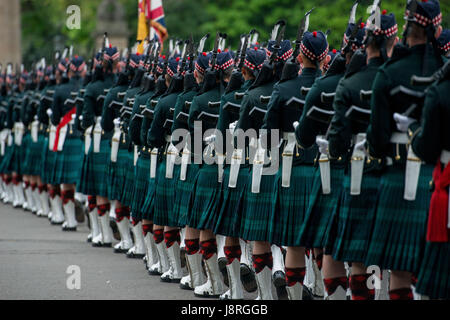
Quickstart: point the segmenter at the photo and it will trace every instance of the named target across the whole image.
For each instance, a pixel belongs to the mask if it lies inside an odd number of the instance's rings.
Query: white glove
[[[396,122],[397,129],[401,132],[407,132],[409,125],[415,122],[416,122],[416,120],[400,114],[398,113],[394,113],[393,117]]]
[[[38,116],[36,114],[34,117],[34,120],[38,120]]]
[[[72,114],[71,118],[72,118],[73,121],[76,117],[76,114]]]
[[[53,113],[51,109],[50,108],[46,110],[47,115],[50,117],[51,117],[52,113]]]
[[[299,123],[300,122],[296,121],[293,123],[294,130],[296,130],[297,126],[298,128]]]
[[[82,121],[83,117],[81,114],[79,117],[79,121]]]
[[[329,142],[325,139],[321,137],[316,137],[316,143],[319,147],[319,152],[323,154],[327,154],[327,156],[329,152],[328,151]]]
[[[113,122],[115,126],[119,126],[120,124],[120,118],[115,118],[113,121]]]
[[[365,145],[367,141],[366,139],[365,139],[361,141],[356,144],[355,145],[355,149],[361,151],[365,153],[367,153],[367,151],[365,147]]]
[[[204,138],[204,141],[209,144],[210,143],[214,142],[216,137],[215,135],[211,135],[209,136]]]
[[[234,121],[236,122],[233,122],[229,124],[229,129],[231,133],[232,134],[233,134],[238,121]]]

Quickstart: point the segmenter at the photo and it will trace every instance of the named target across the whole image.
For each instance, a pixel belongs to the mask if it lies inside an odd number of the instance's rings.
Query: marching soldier
[[[442,58],[436,50],[436,39],[441,33],[441,16],[439,2],[434,0],[423,2],[409,1],[406,7],[407,21],[402,45],[397,45],[390,60],[378,69],[372,88],[370,124],[367,133],[367,143],[368,157],[384,166],[384,171],[380,179],[379,195],[376,209],[372,235],[365,259],[365,265],[377,265],[382,269],[391,269],[389,295],[391,300],[404,299],[412,299],[411,276],[419,270],[424,244],[427,214],[430,198],[429,184],[432,174],[432,165],[421,164],[420,160],[409,147],[408,136],[396,130],[393,114],[398,113],[404,116],[420,120],[422,103],[416,99],[424,90],[425,86],[412,86],[410,80],[412,75],[429,76],[442,65]]]
[[[450,178],[450,134],[447,123],[450,118],[450,105],[446,95],[450,89],[450,62],[447,62],[440,71],[425,81],[436,81],[426,91],[424,106],[421,121],[407,120],[407,122],[412,122],[407,130],[412,133],[411,144],[414,153],[429,164],[435,164],[433,175],[434,190],[432,195],[428,217],[425,251],[418,275],[418,281],[416,285],[416,291],[427,296],[432,299],[450,299],[450,279],[449,275],[450,263],[450,226],[449,222],[450,210],[449,192]],[[407,126],[401,126],[401,120],[399,130],[404,131]]]
[[[350,165],[343,178],[343,187],[340,207],[336,214],[336,233],[333,250],[333,258],[338,261],[351,262],[352,266],[349,284],[353,300],[374,299],[374,291],[368,289],[366,284],[369,276],[367,268],[364,264],[366,251],[369,243],[377,199],[380,173],[377,163],[368,159],[364,163],[364,156],[359,156],[355,145],[364,138],[370,115],[370,92],[372,84],[378,69],[392,53],[393,48],[397,40],[397,27],[395,16],[383,10],[380,20],[381,26],[372,25],[367,22],[365,41],[365,53],[363,65],[355,68],[351,61],[348,71],[336,89],[336,96],[333,103],[334,115],[331,124],[329,136],[329,155],[331,159],[344,159],[346,166]],[[358,165],[362,165],[358,172]]]
[[[80,167],[82,160],[80,133],[74,127],[74,121],[76,114],[76,107],[68,101],[71,96],[71,92],[77,92],[80,85],[81,80],[86,70],[84,60],[80,57],[76,56],[68,61],[61,61],[59,67],[63,73],[63,77],[68,79],[57,88],[55,92],[51,109],[49,113],[51,124],[56,127],[55,136],[52,146],[52,150],[56,153],[54,166],[52,183],[61,187],[61,199],[65,217],[57,222],[60,223],[65,219],[65,222],[62,227],[62,231],[76,231],[77,226],[77,222],[75,218],[75,187],[79,180]]]

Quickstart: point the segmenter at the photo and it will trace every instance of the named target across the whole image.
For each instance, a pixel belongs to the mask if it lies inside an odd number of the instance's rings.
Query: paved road
[[[128,259],[124,254],[114,254],[111,248],[93,248],[85,240],[89,231],[86,224],[82,224],[77,232],[62,232],[59,226],[51,226],[46,218],[39,218],[29,212],[7,206],[0,203],[0,299],[104,299],[108,300],[127,299],[195,299],[193,292],[179,289],[178,284],[161,283],[158,277],[148,275],[141,260],[137,259]],[[81,275],[81,289],[67,290],[66,281],[69,276],[66,272],[69,265],[76,265],[80,267]]]

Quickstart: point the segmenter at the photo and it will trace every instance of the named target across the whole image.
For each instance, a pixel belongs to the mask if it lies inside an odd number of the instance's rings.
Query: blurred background
[[[0,38],[2,42],[0,53],[0,62],[4,64],[9,61],[16,63],[23,62],[27,68],[35,61],[43,56],[50,58],[55,49],[61,49],[73,43],[75,53],[90,58],[94,49],[98,50],[101,42],[100,38],[104,31],[108,31],[112,44],[122,47],[134,44],[136,40],[138,17],[138,0],[0,0]],[[207,31],[214,35],[217,30],[228,34],[227,46],[236,47],[240,35],[254,28],[260,32],[260,42],[267,41],[274,23],[280,19],[285,19],[287,23],[285,38],[295,40],[298,25],[306,10],[316,7],[310,18],[310,30],[331,30],[329,38],[330,48],[339,48],[347,23],[350,9],[354,0],[200,0],[163,0],[165,26],[170,38],[187,38],[191,32],[197,42]],[[404,23],[403,16],[406,0],[383,0],[380,8],[395,13],[400,31]],[[71,5],[78,5],[81,10],[81,29],[69,30],[66,25],[67,15],[66,10]],[[440,0],[443,16],[443,27],[450,27],[450,0]],[[365,22],[369,15],[366,11],[373,1],[369,0],[362,0],[357,12],[357,19],[361,16]],[[205,48],[212,48],[213,37],[210,37],[209,42]]]

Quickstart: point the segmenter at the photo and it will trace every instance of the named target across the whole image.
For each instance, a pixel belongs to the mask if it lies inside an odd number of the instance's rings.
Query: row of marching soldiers
[[[419,298],[450,299],[449,187],[450,133],[450,105],[446,95],[450,87],[450,67],[445,57],[450,52],[450,32],[442,29],[439,1],[407,1],[403,38],[399,40],[395,15],[377,11],[380,23],[355,21],[356,3],[352,8],[341,50],[329,50],[326,33],[308,30],[310,11],[303,17],[295,43],[283,39],[285,22],[277,22],[268,41],[258,45],[254,31],[242,36],[237,52],[225,49],[225,34],[217,33],[213,51],[203,51],[207,35],[195,46],[192,38],[178,44],[164,57],[157,41],[148,42],[143,55],[131,53],[124,58],[107,42],[88,67],[80,56],[63,57],[47,68],[42,61],[33,72],[13,75],[10,66],[3,76],[0,114],[2,194],[3,201],[47,217],[66,231],[76,231],[78,208],[85,202],[91,233],[87,239],[94,246],[112,247],[114,226],[120,238],[113,251],[144,260],[149,275],[159,275],[162,281],[180,283],[180,288],[193,290],[196,296],[243,300],[245,291],[258,293],[258,299],[274,299],[272,284],[279,299],[378,299],[382,293],[379,284],[381,275],[370,270],[387,270],[390,300]],[[189,272],[183,278],[183,263]],[[250,131],[257,132],[255,137],[246,136]]]

